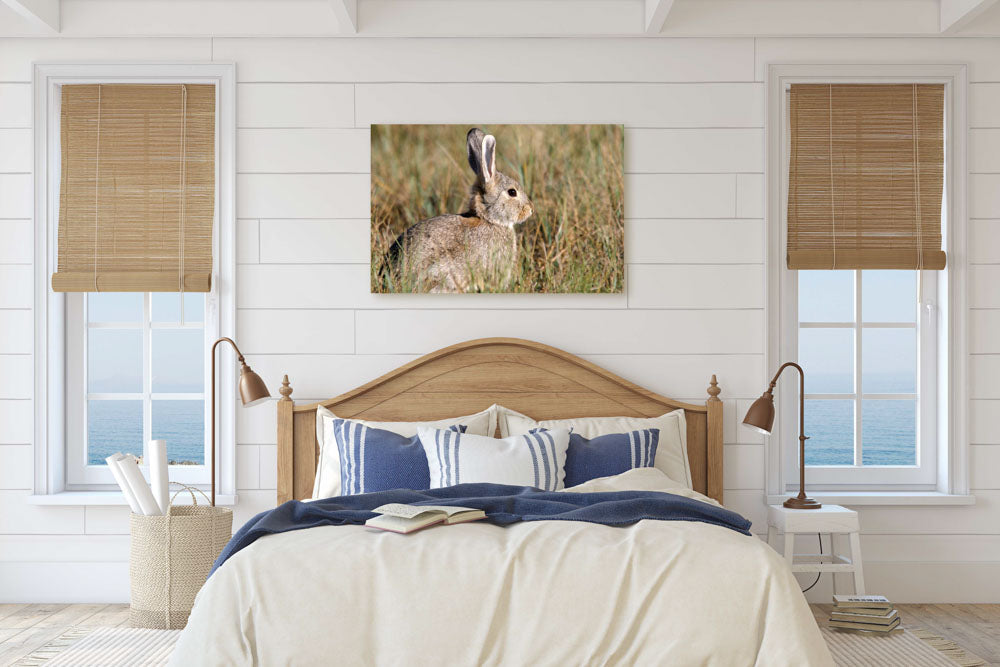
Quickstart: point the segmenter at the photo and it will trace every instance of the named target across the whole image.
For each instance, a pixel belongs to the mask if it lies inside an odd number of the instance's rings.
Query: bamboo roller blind
[[[941,230],[944,165],[944,86],[939,84],[792,84],[790,90],[790,150],[788,213],[787,263],[789,269],[944,269],[946,262]]]
[[[212,269],[212,232],[215,197],[215,85],[208,84],[96,84],[63,86],[61,101],[61,183],[59,211],[57,272],[52,276],[52,289],[57,292],[128,291],[209,292]]]

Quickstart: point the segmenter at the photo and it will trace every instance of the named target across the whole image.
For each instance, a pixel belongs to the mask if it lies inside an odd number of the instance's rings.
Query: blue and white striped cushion
[[[403,488],[417,490],[429,489],[428,465],[423,449],[417,437],[406,437],[389,431],[368,426],[355,420],[335,419],[333,423],[333,433],[340,459],[341,484],[340,489],[342,495],[351,495]],[[453,425],[445,432],[457,435],[465,430],[466,425]]]
[[[468,482],[486,482],[534,487],[552,491],[564,488],[566,453],[569,441],[569,431],[565,429],[548,430],[500,439],[451,431],[422,428],[417,432],[427,460],[431,488],[440,488]]]
[[[660,430],[654,429],[642,429],[625,433],[608,434],[589,439],[575,433],[571,434],[567,453],[565,486],[576,486],[592,479],[620,474],[634,468],[653,467],[656,455]]]

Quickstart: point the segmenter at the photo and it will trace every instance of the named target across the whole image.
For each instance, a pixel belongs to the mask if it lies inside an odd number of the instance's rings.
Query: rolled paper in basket
[[[120,452],[107,457],[106,462],[109,468],[121,490],[132,512],[138,514],[143,514],[137,500],[124,476],[122,471],[119,466],[119,461],[125,458]]]
[[[168,466],[165,440],[151,440],[149,444],[150,472],[150,477],[153,495],[162,515],[168,515],[170,502],[169,495]]]
[[[147,516],[156,516],[161,515],[160,509],[135,460],[132,456],[124,456],[117,464],[121,470],[141,509],[141,513]]]

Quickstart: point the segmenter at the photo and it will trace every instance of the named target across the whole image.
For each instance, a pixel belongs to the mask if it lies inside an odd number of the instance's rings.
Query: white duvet
[[[767,665],[833,665],[832,660],[798,585],[782,559],[762,541],[725,528],[694,522],[645,520],[626,528],[567,521],[527,522],[503,528],[483,523],[438,527],[407,536],[356,526],[320,527],[265,537],[233,556],[205,583],[172,658],[172,665],[409,665]],[[714,502],[678,486],[656,469],[642,469],[589,483],[574,490],[663,490]]]

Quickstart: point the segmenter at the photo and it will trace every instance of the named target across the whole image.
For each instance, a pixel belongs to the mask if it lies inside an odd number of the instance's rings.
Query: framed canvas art
[[[373,125],[371,129],[371,292],[376,293],[423,293],[502,292],[529,293],[622,293],[624,285],[624,133],[622,125],[482,125]]]

